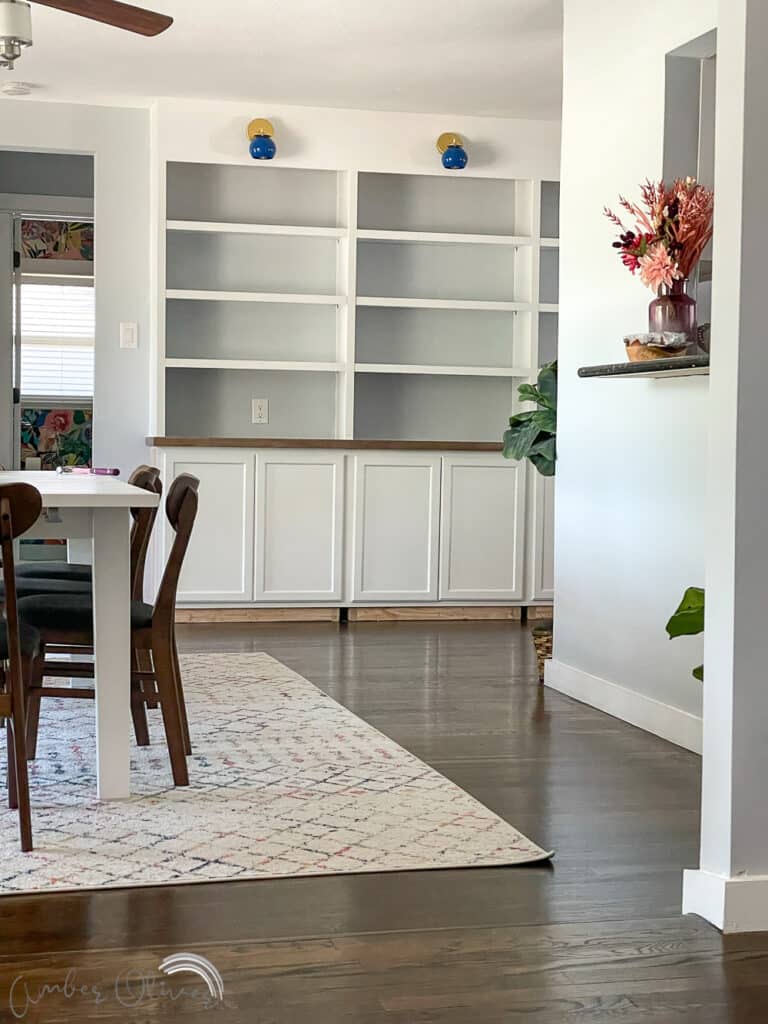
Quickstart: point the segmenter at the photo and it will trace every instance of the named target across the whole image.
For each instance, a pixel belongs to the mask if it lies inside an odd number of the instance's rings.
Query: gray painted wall
[[[9,193],[48,196],[63,196],[81,198],[92,198],[94,193],[94,175],[93,158],[89,156],[49,153],[14,151],[0,151],[0,193]]]

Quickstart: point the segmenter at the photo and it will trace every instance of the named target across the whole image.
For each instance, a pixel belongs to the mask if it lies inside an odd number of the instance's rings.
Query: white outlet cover
[[[252,424],[267,424],[269,421],[269,403],[268,399],[262,398],[252,398]]]

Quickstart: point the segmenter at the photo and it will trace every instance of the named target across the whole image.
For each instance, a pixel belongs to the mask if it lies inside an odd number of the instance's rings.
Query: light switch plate
[[[252,424],[267,424],[269,421],[269,401],[264,398],[252,398]]]
[[[138,325],[134,322],[120,322],[120,349],[138,349]]]

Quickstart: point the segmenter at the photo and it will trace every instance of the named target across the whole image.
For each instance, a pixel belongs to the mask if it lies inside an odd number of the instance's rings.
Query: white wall
[[[435,147],[438,135],[447,130],[464,135],[471,161],[464,175],[491,177],[559,179],[560,122],[497,118],[344,110],[254,103],[207,103],[165,99],[157,105],[156,118],[158,145],[169,160],[253,164],[248,152],[247,125],[253,117],[267,117],[274,123],[277,148],[276,166],[415,173],[440,173],[440,155]]]
[[[559,458],[556,491],[556,607],[554,657],[549,684],[692,748],[700,748],[701,687],[689,674],[702,657],[700,638],[668,641],[664,626],[687,585],[704,585],[704,507],[708,398],[707,378],[668,381],[580,380],[578,366],[623,360],[622,335],[646,328],[649,292],[623,268],[612,247],[612,227],[600,214],[604,205],[616,206],[618,193],[636,196],[639,182],[663,173],[665,53],[716,27],[716,0],[678,0],[672,17],[666,0],[649,0],[641,5],[616,4],[613,0],[565,0],[565,61],[561,209]]]
[[[149,201],[150,179],[149,148],[149,113],[145,110],[3,100],[0,104],[0,147],[10,149],[93,154],[95,175],[94,210],[96,229],[95,272],[96,298],[96,399],[94,409],[94,457],[97,464],[118,466],[126,473],[146,459],[145,439],[149,413],[149,296],[150,284]],[[135,351],[118,349],[118,326],[121,320],[139,323],[139,348]]]

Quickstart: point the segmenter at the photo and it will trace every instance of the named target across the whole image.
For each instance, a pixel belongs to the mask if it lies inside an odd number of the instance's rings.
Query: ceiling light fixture
[[[29,4],[21,0],[0,0],[0,68],[13,69],[15,60],[21,56],[22,49],[32,45],[31,9]]]
[[[173,24],[173,18],[118,0],[33,0],[38,4],[147,37],[158,36]],[[32,46],[31,7],[25,0],[0,0],[0,68],[13,69],[14,63],[21,55],[23,48]]]

